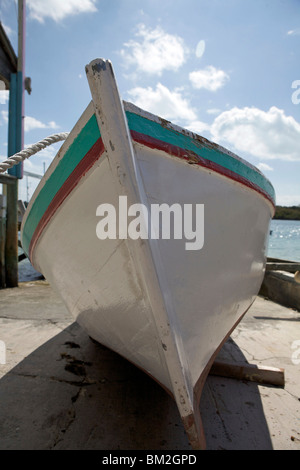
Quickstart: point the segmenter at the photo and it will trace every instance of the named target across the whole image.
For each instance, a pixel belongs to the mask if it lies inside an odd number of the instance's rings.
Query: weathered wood
[[[25,206],[23,202],[19,200],[18,202],[19,216],[20,214],[20,210],[22,213],[22,208],[23,206],[25,210]],[[22,253],[18,255],[18,262],[19,262],[27,258],[26,254],[24,253]],[[20,240],[18,238],[18,247],[22,248],[22,245]],[[20,223],[20,222],[21,221],[17,222]]]
[[[22,260],[26,259],[26,257],[25,253],[21,253],[23,254],[18,255],[18,262],[22,261]]]
[[[18,194],[18,181],[16,180],[14,185],[7,186],[7,209],[6,232],[5,259],[6,287],[18,287],[18,212],[17,208]]]
[[[9,69],[9,109],[8,132],[8,156],[12,156],[23,148],[24,132],[24,81],[23,77],[24,73],[24,49],[25,27],[25,0],[18,0],[18,56],[17,59],[3,29],[0,26],[0,49],[9,60],[6,66],[9,64],[12,69]],[[5,250],[5,279],[6,287],[18,287],[18,182],[17,180],[10,184],[6,185],[7,205],[6,231]],[[18,178],[22,178],[23,166],[22,162],[12,168],[8,169],[8,173]],[[3,72],[3,79],[6,80],[5,73],[7,70],[4,67],[4,71],[0,69],[0,74]]]
[[[4,82],[7,90],[8,88],[9,90],[10,78],[11,73],[17,72],[17,58],[11,44],[0,21],[0,77]]]
[[[26,208],[24,202],[22,200],[18,200],[18,230],[20,230],[24,214],[25,214]]]
[[[287,263],[285,262],[267,262],[266,267],[266,271],[282,271],[294,273],[300,270],[300,263],[294,262]]]
[[[6,195],[2,194],[4,195],[0,195],[0,288],[4,288],[6,284],[5,279],[5,250],[6,228]]]
[[[300,285],[298,280],[298,276],[296,276],[292,273],[284,271],[279,271],[266,271],[261,288],[259,292],[259,295],[263,296],[275,302],[290,308],[296,309],[300,312]]]
[[[294,261],[282,259],[279,258],[267,257],[267,263],[271,262],[282,263],[282,262],[287,263],[294,263]]]
[[[14,183],[16,179],[16,177],[11,175],[5,174],[0,174],[0,183],[3,184],[14,184]]]
[[[24,202],[22,200],[18,200],[18,209],[19,213],[23,216],[25,214],[26,208]]]
[[[284,369],[260,365],[240,363],[236,362],[232,363],[228,362],[221,362],[215,361],[210,371],[210,374],[225,377],[232,378],[240,380],[244,380],[283,387],[285,383]]]

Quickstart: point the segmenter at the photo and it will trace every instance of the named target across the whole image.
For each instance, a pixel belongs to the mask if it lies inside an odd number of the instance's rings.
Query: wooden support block
[[[19,262],[27,258],[25,254],[26,253],[21,253],[23,254],[18,255],[18,262]]]
[[[280,262],[274,263],[276,262],[268,262],[266,265],[266,271],[282,271],[294,273],[299,270],[300,270],[300,263],[294,262],[286,263],[288,262],[284,262],[278,263]]]
[[[2,184],[6,184],[6,185],[10,184],[14,184],[16,177],[12,176],[13,175],[5,174],[1,173],[0,176],[0,183]]]
[[[233,378],[241,380],[246,380],[262,384],[266,384],[284,387],[285,383],[284,373],[284,369],[252,364],[239,363],[233,362],[235,363],[221,362],[215,361],[210,371],[210,374],[224,377]]]

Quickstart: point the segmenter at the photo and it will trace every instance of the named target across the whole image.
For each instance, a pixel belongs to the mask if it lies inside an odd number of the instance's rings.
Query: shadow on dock
[[[183,450],[190,449],[175,403],[164,390],[144,373],[112,351],[92,341],[76,322],[71,324],[37,348],[4,375],[0,381],[1,408],[0,413],[0,449],[58,449],[139,450]],[[209,376],[203,392],[200,406],[207,442],[207,449],[273,449],[257,384],[253,383]],[[224,347],[239,360],[246,360],[234,341],[229,340]],[[38,322],[35,326],[35,335],[45,326]],[[49,327],[58,326],[54,321]]]

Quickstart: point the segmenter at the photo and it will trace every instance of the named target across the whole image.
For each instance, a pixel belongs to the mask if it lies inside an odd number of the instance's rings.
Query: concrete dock
[[[19,288],[0,290],[0,345],[5,346],[5,361],[0,357],[0,449],[29,449],[166,450],[190,450],[176,405],[163,389],[145,374],[116,354],[96,343],[75,323],[61,301],[45,280],[19,283]],[[262,385],[252,382],[210,375],[204,388],[200,406],[207,442],[207,450],[270,450],[300,450],[300,312],[280,305],[258,296],[254,303],[221,351],[219,357],[236,361],[285,369],[285,386]]]

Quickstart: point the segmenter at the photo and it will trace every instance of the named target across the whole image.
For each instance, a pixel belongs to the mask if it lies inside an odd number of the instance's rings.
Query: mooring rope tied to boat
[[[40,141],[36,143],[31,145],[17,153],[0,163],[0,173],[4,172],[8,169],[25,160],[26,159],[42,150],[48,146],[61,141],[66,140],[70,132],[62,132],[64,133],[59,133],[51,135]]]

